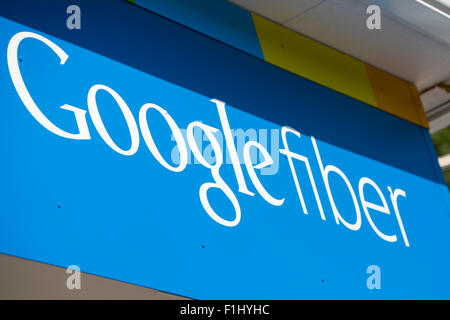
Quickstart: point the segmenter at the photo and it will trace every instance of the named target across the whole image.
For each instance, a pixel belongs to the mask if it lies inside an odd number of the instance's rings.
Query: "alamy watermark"
[[[81,29],[81,10],[79,6],[75,5],[71,5],[67,7],[66,12],[66,13],[70,15],[68,16],[66,21],[66,25],[69,30],[77,30]]]
[[[377,30],[381,29],[381,11],[379,6],[377,5],[369,5],[366,10],[366,13],[369,14],[369,15],[366,21],[366,25],[369,30]]]
[[[380,290],[381,288],[381,270],[379,266],[377,265],[371,265],[367,267],[366,272],[366,273],[371,275],[367,278],[366,284],[368,289],[371,290],[375,289]]]
[[[78,265],[71,265],[66,269],[66,273],[71,275],[67,278],[66,283],[66,285],[67,289],[72,290],[77,289],[75,290],[80,290],[81,288],[81,271]]]
[[[279,167],[280,145],[280,129],[256,129],[252,128],[246,129],[239,128],[230,130],[234,141],[240,164],[245,164],[244,153],[244,147],[247,141],[256,141],[262,145],[266,150],[270,150],[270,155],[273,161],[271,165],[260,169],[260,175],[274,175],[278,173]],[[200,127],[194,127],[193,132],[195,142],[203,157],[208,163],[213,164],[216,160],[213,148],[207,136]],[[230,154],[224,150],[224,137],[221,131],[216,131],[214,135],[222,151],[225,156],[223,160],[225,164],[232,164],[232,160]],[[251,148],[249,151],[252,164],[257,164],[265,160],[264,156],[259,152],[257,148]],[[174,164],[180,165],[180,153],[177,146],[174,146],[171,153],[171,159]],[[192,150],[188,147],[188,153],[187,164],[201,164],[199,160],[192,154]],[[187,129],[180,129],[185,140],[187,140]],[[174,134],[170,140],[175,141]]]

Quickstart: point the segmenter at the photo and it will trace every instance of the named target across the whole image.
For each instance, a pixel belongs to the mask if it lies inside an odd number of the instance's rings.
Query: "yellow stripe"
[[[366,65],[367,72],[373,89],[378,108],[416,124],[426,127],[429,127],[416,89],[414,85],[406,81],[396,77],[372,66]]]
[[[375,106],[376,102],[370,84],[365,68],[365,64],[360,61],[322,44],[292,31],[257,15],[252,14],[253,19],[264,57],[266,61],[325,86],[350,96],[371,105]]]
[[[253,20],[265,61],[291,72],[373,106],[396,116],[427,128],[428,124],[416,89],[414,85],[378,69],[370,66],[359,60],[297,33],[260,16],[252,13]]]
[[[416,87],[413,83],[409,83],[411,92],[419,117],[420,121],[420,125],[428,129],[429,129],[429,124],[423,107],[418,91]]]

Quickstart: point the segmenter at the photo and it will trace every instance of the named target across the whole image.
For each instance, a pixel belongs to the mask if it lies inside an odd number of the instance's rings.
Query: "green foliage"
[[[433,143],[435,147],[438,156],[443,156],[447,154],[450,154],[450,126],[437,132],[431,135]],[[448,170],[444,172],[444,176],[448,186],[449,186],[450,189],[450,170]]]
[[[444,177],[446,181],[448,187],[450,188],[450,171],[448,170],[446,171],[444,171]]]
[[[450,126],[437,132],[431,135],[436,151],[439,157],[450,153]]]

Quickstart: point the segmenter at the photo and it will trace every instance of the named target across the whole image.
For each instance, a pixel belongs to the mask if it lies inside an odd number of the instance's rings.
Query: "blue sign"
[[[449,196],[441,174],[436,171],[436,158],[432,151],[426,130],[319,85],[285,72],[229,47],[231,60],[221,60],[234,70],[235,82],[226,74],[213,74],[218,80],[204,86],[222,86],[217,97],[167,79],[176,72],[200,84],[206,70],[177,69],[163,60],[154,62],[169,70],[167,78],[129,66],[51,35],[0,17],[0,75],[1,83],[0,146],[2,151],[0,163],[0,252],[63,267],[78,265],[81,271],[190,297],[203,299],[400,298],[449,298],[450,239]],[[381,281],[374,288],[369,285],[370,269],[381,274]],[[205,37],[205,46],[226,47]],[[158,50],[158,42],[145,48]],[[337,118],[337,114],[346,114],[346,119]],[[280,90],[291,91],[285,97]]]

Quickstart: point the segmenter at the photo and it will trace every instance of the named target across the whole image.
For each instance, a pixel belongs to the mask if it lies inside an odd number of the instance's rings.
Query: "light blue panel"
[[[221,0],[189,0],[185,1],[175,0],[135,0],[136,4],[195,30],[262,59],[264,60],[252,19],[251,14],[247,11],[227,1]]]
[[[50,39],[68,53],[70,59],[60,66],[57,56],[38,40],[27,39],[19,46],[20,70],[30,93],[46,116],[58,126],[70,132],[75,131],[73,115],[57,107],[66,103],[87,110],[87,93],[94,84],[104,84],[115,90],[126,102],[137,120],[140,107],[145,103],[154,103],[164,107],[182,129],[197,119],[222,131],[217,109],[208,97],[6,19],[0,17],[0,151],[0,252],[64,267],[77,264],[82,271],[190,297],[204,299],[256,299],[339,298],[372,299],[449,298],[450,274],[450,223],[446,204],[448,197],[446,186],[320,140],[316,142],[324,165],[334,165],[344,172],[356,194],[361,208],[357,184],[362,177],[369,177],[378,185],[387,201],[391,215],[370,211],[374,222],[383,233],[397,235],[399,241],[390,243],[377,236],[363,213],[360,231],[353,231],[335,222],[310,135],[288,136],[290,150],[308,158],[326,219],[321,220],[311,184],[304,163],[293,160],[309,213],[303,213],[287,159],[280,154],[275,142],[267,146],[279,168],[271,175],[259,175],[262,183],[274,197],[285,198],[284,205],[276,207],[266,202],[257,192],[243,166],[245,181],[255,196],[239,193],[232,165],[227,163],[221,167],[220,174],[238,200],[242,214],[241,222],[234,228],[221,226],[207,215],[199,200],[199,188],[204,183],[213,181],[210,170],[199,164],[191,163],[183,172],[175,173],[167,170],[156,161],[141,138],[138,152],[131,156],[120,155],[107,146],[95,129],[91,117],[87,116],[91,140],[81,141],[62,138],[42,127],[25,108],[12,83],[6,61],[8,41],[19,31],[34,31]],[[125,149],[131,144],[128,130],[117,105],[108,94],[99,92],[97,99],[101,116],[110,135],[119,146]],[[240,110],[235,106],[227,106],[227,113],[232,129],[280,130],[281,126]],[[346,185],[336,174],[330,174],[331,192],[344,219],[354,222],[355,209]],[[148,117],[151,132],[163,157],[169,160],[174,146],[167,124],[154,112]],[[234,219],[233,207],[222,193],[214,190],[208,194],[211,204],[224,219]],[[404,190],[407,197],[399,197],[398,205],[410,246],[405,246],[389,195],[387,186]],[[368,265],[378,265],[381,269],[381,290],[369,290],[366,285]],[[367,200],[377,203],[379,197],[368,189]],[[380,112],[375,119],[381,122],[390,115]],[[275,140],[281,147],[281,140],[278,135]],[[329,90],[322,87],[325,98]]]

